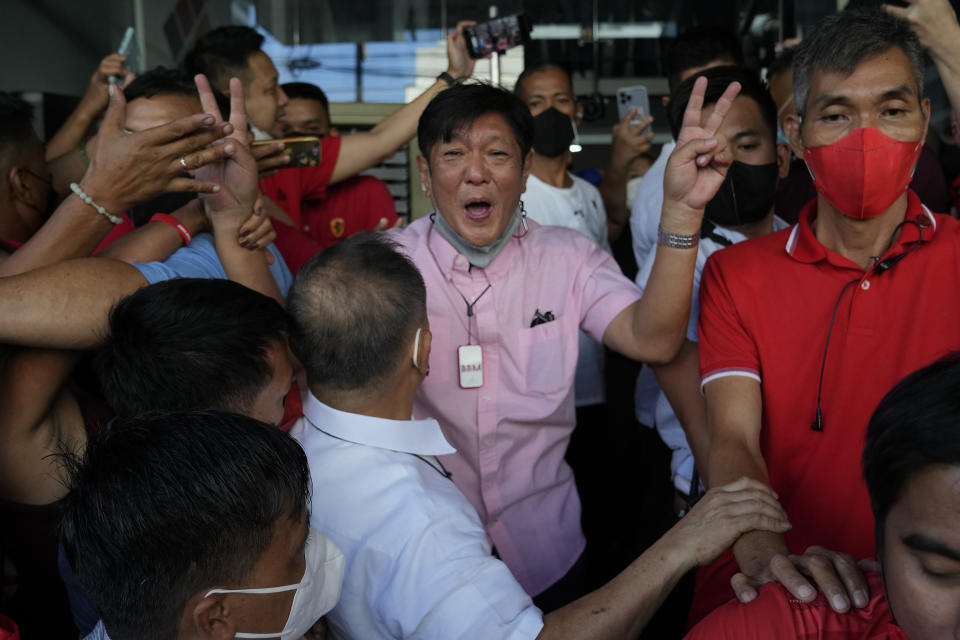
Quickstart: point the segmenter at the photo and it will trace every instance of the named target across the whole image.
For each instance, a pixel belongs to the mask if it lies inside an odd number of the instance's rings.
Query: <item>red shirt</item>
[[[731,602],[717,609],[699,624],[686,636],[686,640],[907,640],[906,635],[894,623],[884,595],[881,575],[875,572],[866,574],[872,596],[868,606],[862,609],[853,609],[845,614],[838,614],[831,609],[822,593],[812,602],[807,603],[794,599],[786,589],[777,583],[769,583],[760,587],[758,598],[747,604]]]
[[[302,225],[302,204],[304,200],[319,200],[324,198],[339,154],[340,146],[340,138],[335,136],[327,136],[321,139],[320,162],[316,166],[280,169],[273,175],[259,180],[260,191],[271,199],[287,213],[298,227]]]
[[[923,243],[887,271],[865,270],[818,242],[809,224],[816,211],[816,200],[803,209],[798,225],[718,251],[705,263],[700,294],[699,343],[703,384],[726,375],[748,376],[761,382],[763,407],[760,444],[771,482],[794,527],[783,536],[792,553],[801,553],[814,544],[862,558],[874,556],[874,525],[860,462],[867,422],[882,397],[903,377],[960,346],[960,223],[950,217],[931,214],[910,190],[906,218],[923,226]],[[728,580],[736,566],[728,554],[698,576],[692,621],[733,596]],[[817,406],[817,388],[831,317],[843,287],[852,281],[839,303],[824,370],[822,402],[823,431],[811,430]],[[921,235],[917,225],[908,223],[880,261],[912,249]]]
[[[324,248],[331,246],[343,239],[361,231],[374,230],[382,218],[386,218],[388,228],[394,225],[398,218],[393,199],[384,182],[371,176],[356,176],[330,187],[324,199],[310,201],[303,204],[301,227],[306,234]]]

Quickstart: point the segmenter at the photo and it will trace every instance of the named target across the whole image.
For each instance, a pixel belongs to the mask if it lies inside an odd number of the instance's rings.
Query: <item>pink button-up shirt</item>
[[[433,336],[429,374],[416,394],[414,416],[435,418],[457,453],[442,457],[455,482],[477,510],[493,545],[525,590],[535,596],[563,577],[583,552],[585,541],[580,524],[580,506],[572,471],[563,459],[575,421],[573,383],[577,360],[579,327],[599,341],[613,318],[642,295],[640,289],[623,275],[614,260],[585,236],[565,228],[541,226],[530,220],[527,235],[510,240],[486,269],[474,268],[435,230],[429,216],[394,234],[419,268],[426,282],[428,318]],[[459,385],[458,347],[469,343],[482,345],[484,386],[463,390]],[[557,319],[531,328],[535,312],[551,312]],[[475,303],[473,317],[467,317],[465,299]]]

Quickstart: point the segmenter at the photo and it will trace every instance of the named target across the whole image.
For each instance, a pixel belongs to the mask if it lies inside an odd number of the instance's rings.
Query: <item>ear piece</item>
[[[418,327],[415,334],[414,346],[412,359],[413,361],[413,366],[418,369],[419,369],[418,357],[420,348],[420,340],[422,328]]]

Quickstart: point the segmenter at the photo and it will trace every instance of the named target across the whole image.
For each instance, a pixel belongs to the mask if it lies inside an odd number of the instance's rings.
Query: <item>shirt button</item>
[[[308,231],[310,230],[310,226],[308,225],[304,225],[303,228],[304,231]]]
[[[871,285],[869,280],[864,280],[861,284],[861,289],[865,291],[869,290]]]
[[[483,439],[481,443],[483,447],[488,448],[492,447],[494,443],[494,442],[493,438],[488,436]]]
[[[465,266],[466,263],[466,259],[462,256],[457,256],[455,263],[456,265],[461,267]]]
[[[488,490],[493,488],[495,484],[493,480],[485,480],[483,483],[483,488]]]

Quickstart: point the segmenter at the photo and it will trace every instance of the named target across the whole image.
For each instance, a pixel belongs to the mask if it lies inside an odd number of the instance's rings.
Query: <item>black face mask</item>
[[[705,209],[704,218],[719,226],[726,227],[734,227],[759,221],[768,214],[773,204],[777,185],[778,167],[776,163],[761,165],[753,165],[735,161],[730,165],[726,176],[717,194],[707,205]]]
[[[129,211],[129,215],[136,228],[146,224],[155,213],[162,213],[169,214],[173,213],[197,197],[195,193],[180,193],[172,192],[170,193],[164,193],[148,201],[133,206]]]
[[[552,107],[533,117],[534,127],[533,147],[535,152],[543,156],[554,158],[559,156],[566,152],[574,138],[573,122],[569,117]]]

